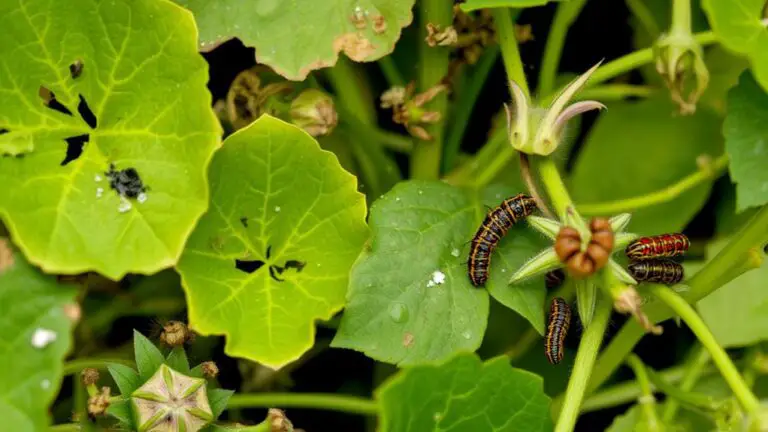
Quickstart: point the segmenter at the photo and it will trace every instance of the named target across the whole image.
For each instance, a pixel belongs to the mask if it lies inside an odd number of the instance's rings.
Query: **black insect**
[[[105,172],[105,174],[110,181],[110,187],[118,192],[119,195],[131,198],[136,198],[142,193],[146,192],[148,189],[144,184],[137,171],[133,168],[128,168],[121,170],[116,170],[114,164],[110,164],[109,171]]]
[[[72,78],[75,79],[79,77],[82,73],[83,69],[84,66],[82,61],[78,59],[69,66],[70,73]]]

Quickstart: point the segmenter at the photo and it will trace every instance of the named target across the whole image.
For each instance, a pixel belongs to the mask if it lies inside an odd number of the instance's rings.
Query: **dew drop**
[[[143,193],[143,192],[138,195],[137,200],[139,203],[143,203],[146,202],[148,197],[147,197],[146,193]]]
[[[31,340],[31,345],[36,348],[43,348],[56,340],[57,335],[54,331],[42,328],[37,328],[33,334]]]
[[[281,211],[281,207],[280,206],[276,206],[274,209],[275,212],[279,213]]]
[[[97,198],[101,198],[103,195],[104,189],[100,187],[96,189],[96,196]]]
[[[418,194],[421,195],[423,194],[423,191],[422,190],[418,190]]]
[[[50,388],[51,383],[50,380],[46,379],[43,379],[40,384],[42,389],[46,390],[49,388]]]
[[[408,320],[408,310],[406,305],[402,303],[393,303],[389,308],[388,312],[393,321],[397,323],[402,323]]]
[[[455,248],[451,251],[451,255],[455,257],[459,257],[460,253],[459,249]]]
[[[462,335],[463,337],[468,340],[471,339],[472,335],[472,332],[468,330],[467,330],[462,333]]]
[[[398,202],[400,201],[400,198],[398,197],[396,197],[395,201]]]
[[[100,182],[102,181],[102,177],[98,174],[94,176],[94,181],[96,182]]]
[[[437,412],[433,414],[433,417],[434,421],[438,422],[440,421],[442,417],[441,413]]]
[[[502,273],[506,273],[506,269],[502,269],[501,271]]]
[[[132,207],[131,203],[126,200],[123,200],[118,207],[118,211],[121,213],[124,213],[129,211]]]

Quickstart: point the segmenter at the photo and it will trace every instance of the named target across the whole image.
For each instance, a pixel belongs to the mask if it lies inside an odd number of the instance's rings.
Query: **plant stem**
[[[654,18],[652,13],[645,3],[641,0],[626,0],[627,7],[630,11],[638,20],[643,29],[647,32],[651,39],[655,39],[659,36],[660,32],[659,28]]]
[[[698,380],[702,375],[709,364],[710,357],[708,352],[699,344],[695,345],[684,366],[685,372],[679,385],[679,389],[683,391],[690,391]],[[670,398],[665,404],[662,414],[662,420],[666,423],[671,423],[674,418],[679,407],[679,403],[675,398]]]
[[[102,369],[106,369],[109,364],[115,364],[113,363],[122,364],[128,366],[134,366],[134,362],[129,360],[114,358],[83,358],[81,359],[76,359],[65,363],[63,367],[63,375],[65,376],[78,373],[86,368]]]
[[[600,203],[581,204],[577,205],[578,210],[585,216],[615,214],[627,212],[633,212],[642,208],[667,202],[676,198],[685,192],[703,183],[708,180],[717,178],[724,173],[727,168],[729,159],[727,154],[723,154],[706,166],[701,167],[695,172],[678,181],[678,182],[667,187],[645,195],[608,202]]]
[[[673,0],[672,9],[672,22],[670,32],[673,34],[690,34],[691,30],[691,0]]]
[[[468,82],[459,94],[454,104],[453,114],[450,122],[447,126],[446,140],[443,157],[443,172],[447,172],[452,169],[473,110],[476,101],[483,87],[489,72],[498,59],[499,51],[499,46],[493,46],[487,48],[473,68],[467,80]]]
[[[494,21],[502,53],[503,62],[508,78],[516,83],[522,90],[526,96],[530,99],[530,92],[525,75],[517,41],[515,34],[513,21],[508,8],[493,8],[491,11]]]
[[[690,288],[685,297],[691,303],[695,303],[726,283],[749,269],[757,268],[761,265],[762,251],[768,240],[768,206],[763,206],[745,225],[719,253],[686,283]],[[588,392],[592,392],[610,377],[623,360],[645,333],[635,320],[630,320],[619,332],[603,352],[588,388]],[[658,322],[671,317],[673,312],[659,304],[649,304],[645,311],[651,320]]]
[[[578,16],[585,4],[587,0],[570,0],[558,5],[547,39],[542,61],[538,90],[539,95],[551,93],[554,87],[558,68],[563,48],[568,30]]]
[[[655,87],[642,85],[620,84],[605,84],[585,89],[573,98],[573,101],[588,100],[610,101],[621,100],[632,97],[647,97],[652,95],[656,91]]]
[[[612,303],[604,298],[598,303],[592,323],[585,331],[580,342],[575,361],[555,428],[555,432],[569,432],[573,431],[585,393],[586,387],[593,369],[599,348],[600,348],[612,309]]]
[[[664,380],[656,373],[652,369],[648,369],[647,372],[652,384],[660,391],[666,394],[669,401],[679,401],[683,402],[690,407],[706,410],[712,412],[718,410],[722,404],[713,397],[705,394],[692,392],[689,390],[685,390],[680,387],[672,385]]]
[[[562,219],[565,214],[568,207],[572,205],[572,201],[562,180],[552,158],[537,158],[534,159],[538,162],[538,170],[542,181],[547,191],[556,213]]]
[[[641,407],[649,431],[658,431],[660,422],[657,416],[655,398],[653,394],[652,387],[645,366],[637,355],[632,354],[628,356],[626,363],[633,371],[641,390],[641,394],[637,401]]]
[[[379,58],[378,63],[390,87],[401,86],[401,87],[405,85],[405,82],[403,78],[394,61],[390,55]]]
[[[372,104],[373,96],[369,88],[357,66],[345,57],[341,56],[334,67],[327,69],[327,75],[341,105],[346,113],[354,116],[362,122],[366,124],[374,124],[376,118],[376,114]]]
[[[673,310],[688,326],[711,356],[714,363],[718,368],[739,402],[748,415],[753,418],[759,409],[759,401],[744,381],[737,369],[724,350],[718,343],[706,325],[693,308],[683,298],[668,287],[663,285],[653,284],[649,291]]]
[[[233,394],[228,403],[228,409],[237,408],[249,408],[292,407],[310,409],[318,409],[373,416],[377,415],[379,411],[376,401],[359,397],[317,393],[256,393],[254,394]]]
[[[431,47],[424,42],[427,34],[426,25],[430,23],[444,28],[452,23],[452,3],[444,0],[423,0],[419,2],[421,19],[419,48],[420,58],[418,72],[418,81],[420,90],[424,91],[440,83],[446,75],[448,70],[450,49],[441,46]],[[410,169],[411,178],[418,179],[439,179],[441,164],[441,158],[443,151],[443,127],[447,113],[447,97],[445,92],[440,92],[429,104],[429,110],[441,113],[441,121],[424,126],[433,139],[429,142],[418,141],[411,158]]]

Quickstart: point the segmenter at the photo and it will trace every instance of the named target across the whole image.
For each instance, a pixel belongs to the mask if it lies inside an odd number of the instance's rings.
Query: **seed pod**
[[[628,269],[632,275],[636,280],[641,282],[662,283],[668,285],[673,285],[683,280],[684,276],[684,271],[682,265],[671,261],[663,260],[646,260],[642,261],[634,261],[629,264]]]
[[[551,301],[549,319],[547,331],[545,339],[545,354],[548,360],[552,364],[557,364],[563,359],[563,348],[565,339],[569,330],[572,313],[569,305],[563,298],[557,297]]]
[[[654,236],[640,238],[629,244],[625,250],[626,256],[633,260],[642,260],[669,257],[680,256],[686,253],[690,245],[689,239],[683,234],[665,234]]]
[[[591,238],[585,250],[581,251],[581,238],[579,232],[574,228],[566,226],[561,229],[556,239],[554,249],[561,261],[566,264],[569,274],[578,279],[587,277],[607,264],[611,254],[614,242],[614,235],[609,220],[604,218],[593,218],[590,224]]]
[[[614,243],[614,235],[609,220],[605,218],[593,218],[590,223],[591,239],[586,251],[587,255],[592,259],[595,264],[595,270],[598,270],[606,265],[611,254]]]

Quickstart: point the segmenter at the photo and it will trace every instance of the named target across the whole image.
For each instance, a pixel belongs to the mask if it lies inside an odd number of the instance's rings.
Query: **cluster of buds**
[[[696,109],[696,104],[708,86],[709,80],[709,73],[704,61],[702,47],[693,37],[690,31],[674,31],[660,37],[654,45],[654,49],[656,68],[670,91],[671,98],[679,107],[680,113],[684,115],[693,114]]]
[[[514,82],[510,81],[510,88],[513,98],[513,109],[505,105],[507,117],[507,124],[510,143],[515,149],[523,153],[547,156],[554,152],[560,144],[568,120],[578,115],[591,110],[606,108],[602,103],[589,100],[577,102],[568,106],[566,105],[573,97],[586,83],[591,74],[596,70],[600,62],[582,75],[578,77],[567,86],[563,90],[547,109],[535,108],[530,107],[530,101],[524,91]]]
[[[588,241],[584,241],[576,229],[567,225],[561,228],[555,241],[554,248],[559,260],[565,264],[569,274],[576,279],[583,279],[593,274],[607,264],[614,244],[614,236],[609,220],[604,218],[594,218],[590,223],[590,237]]]
[[[437,123],[441,118],[441,113],[436,111],[428,111],[424,106],[442,92],[446,91],[446,87],[442,84],[437,85],[421,93],[414,95],[415,84],[412,82],[406,87],[394,87],[384,92],[381,96],[381,101],[380,106],[383,108],[391,108],[393,111],[393,121],[406,127],[407,131],[413,136],[419,139],[426,141],[432,140],[432,136],[427,132],[423,125]]]

